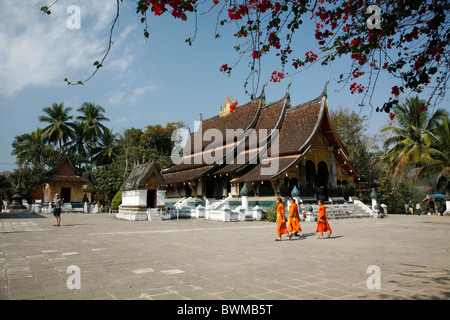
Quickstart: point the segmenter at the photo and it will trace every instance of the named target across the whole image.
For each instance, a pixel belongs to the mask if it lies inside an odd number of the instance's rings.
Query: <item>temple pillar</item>
[[[166,206],[165,202],[167,189],[166,187],[160,187],[157,189],[156,202],[156,207],[159,208],[164,207]]]

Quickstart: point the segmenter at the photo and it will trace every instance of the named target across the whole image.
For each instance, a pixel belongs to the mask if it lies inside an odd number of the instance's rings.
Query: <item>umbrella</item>
[[[427,197],[441,198],[445,198],[445,195],[439,194],[432,194],[434,195],[430,195]]]

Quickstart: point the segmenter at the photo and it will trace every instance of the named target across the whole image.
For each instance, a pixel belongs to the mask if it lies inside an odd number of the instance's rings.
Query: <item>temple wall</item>
[[[141,205],[147,205],[147,190],[131,190],[129,191],[122,191],[122,204],[128,206],[128,205],[132,206]]]
[[[48,182],[44,187],[44,202],[52,201],[56,193],[61,194],[61,188],[70,188],[71,192],[70,199],[71,202],[82,202],[83,198],[84,191],[82,183],[60,182]]]

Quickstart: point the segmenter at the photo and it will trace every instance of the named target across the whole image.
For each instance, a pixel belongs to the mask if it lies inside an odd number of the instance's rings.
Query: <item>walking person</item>
[[[276,202],[278,203],[277,214],[277,220],[276,220],[278,224],[277,226],[277,230],[278,238],[274,240],[276,241],[282,241],[282,234],[287,234],[288,232],[286,225],[285,209],[280,197],[276,197]]]
[[[326,209],[324,205],[322,199],[318,201],[319,206],[319,210],[317,223],[317,227],[316,232],[320,232],[321,234],[322,235],[318,238],[323,240],[323,232],[326,231],[328,232],[328,238],[332,235],[332,230],[329,225],[328,222],[326,215]]]
[[[289,199],[290,204],[289,209],[289,218],[288,223],[289,239],[291,239],[293,233],[294,234],[299,237],[298,233],[301,232],[300,237],[304,236],[303,235],[302,230],[299,223],[300,219],[298,209],[298,207],[293,198]]]
[[[54,204],[54,215],[56,219],[56,224],[52,225],[55,226],[60,226],[61,218],[61,209],[63,204],[63,200],[60,198],[58,192],[56,195],[55,193]]]

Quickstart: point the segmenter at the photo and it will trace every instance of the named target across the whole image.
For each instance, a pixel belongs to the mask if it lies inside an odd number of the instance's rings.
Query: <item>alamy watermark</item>
[[[171,141],[175,143],[171,153],[171,158],[174,164],[204,164],[208,165],[217,164],[257,164],[259,159],[259,162],[263,164],[261,168],[261,175],[273,175],[278,172],[279,164],[279,129],[274,129],[270,131],[266,129],[249,129],[245,131],[242,129],[225,129],[225,138],[221,130],[214,128],[209,128],[203,132],[200,121],[195,121],[194,127],[199,128],[192,135],[187,128],[181,128],[174,130],[171,137]],[[203,146],[204,142],[211,142],[204,149]]]
[[[73,30],[77,30],[81,29],[81,9],[79,6],[75,5],[71,5],[66,9],[67,14],[70,14],[66,21],[66,25],[68,29]]]
[[[81,289],[81,271],[79,266],[75,265],[69,265],[66,271],[67,274],[71,274],[68,278],[66,282],[66,285],[69,290],[77,289]]]
[[[381,12],[380,8],[376,5],[371,5],[367,8],[366,12],[372,15],[367,19],[366,24],[366,25],[369,30],[376,29],[381,29]]]
[[[368,289],[372,290],[375,289],[381,289],[381,271],[379,266],[375,265],[369,265],[366,271],[367,274],[371,274],[367,279],[366,284]]]

